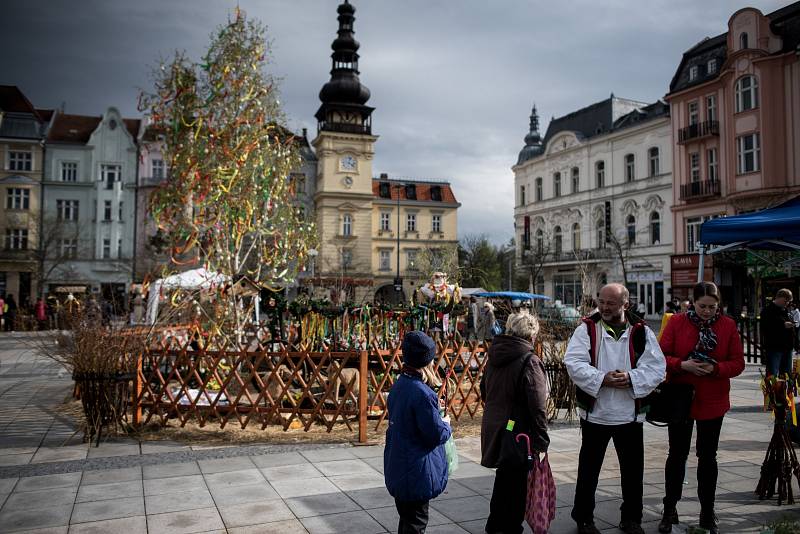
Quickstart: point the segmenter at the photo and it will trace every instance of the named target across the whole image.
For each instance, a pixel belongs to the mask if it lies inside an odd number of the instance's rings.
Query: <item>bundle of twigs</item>
[[[767,450],[766,456],[761,468],[761,473],[755,493],[760,500],[769,499],[775,495],[777,485],[778,505],[783,503],[794,504],[793,490],[791,482],[793,473],[800,483],[800,466],[787,430],[786,422],[788,410],[794,410],[794,395],[793,391],[796,377],[790,376],[785,379],[777,379],[773,376],[768,376],[762,380],[762,387],[765,397],[765,403],[772,409],[775,419],[773,434]]]
[[[572,421],[577,414],[575,400],[575,387],[567,372],[564,362],[564,355],[566,351],[567,341],[574,330],[575,326],[571,324],[558,322],[542,322],[537,341],[537,350],[543,362],[548,379],[549,390],[548,407],[548,421],[556,420],[563,409],[564,418],[568,421]]]

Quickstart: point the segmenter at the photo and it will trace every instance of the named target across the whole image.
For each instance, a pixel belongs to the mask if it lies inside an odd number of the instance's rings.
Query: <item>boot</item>
[[[658,532],[663,533],[670,533],[672,530],[672,526],[679,523],[679,520],[676,507],[674,506],[666,506],[665,504],[664,508],[662,518],[658,526]]]
[[[709,532],[709,534],[719,534],[718,519],[713,510],[708,511],[701,511],[699,521],[699,526]]]

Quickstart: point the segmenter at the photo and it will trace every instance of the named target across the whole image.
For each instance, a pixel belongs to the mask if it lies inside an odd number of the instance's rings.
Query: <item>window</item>
[[[699,121],[699,105],[697,101],[692,101],[687,104],[688,116],[689,121],[689,125],[696,125]]]
[[[706,97],[706,119],[709,121],[717,121],[716,102],[716,95],[710,95]]]
[[[64,221],[78,221],[79,205],[79,200],[56,200],[57,215],[57,219]]]
[[[415,200],[417,199],[416,192],[416,188],[415,184],[406,184],[405,187],[406,199],[411,200]]]
[[[581,248],[580,227],[580,223],[574,223],[572,227],[572,240],[573,250],[580,250]]]
[[[686,251],[689,253],[697,251],[698,249],[697,245],[699,236],[700,227],[702,223],[702,219],[699,217],[694,217],[685,219],[686,229]]]
[[[544,250],[544,240],[543,231],[540,229],[538,229],[535,234],[536,246],[536,251],[539,255],[543,254]]]
[[[380,231],[390,231],[390,218],[391,214],[388,212],[380,212]]]
[[[575,193],[579,192],[579,167],[573,167],[571,171],[571,193]]]
[[[633,154],[627,154],[625,157],[625,178],[627,182],[631,182],[631,181],[635,180],[635,159]]]
[[[554,252],[557,256],[561,254],[563,249],[563,240],[562,231],[560,226],[556,226],[553,231],[554,243]]]
[[[523,186],[522,184],[520,187],[520,206],[525,206],[526,202],[526,198],[525,193],[526,193],[524,184]]]
[[[595,163],[596,179],[596,188],[603,188],[605,183],[605,166],[604,161],[599,161]]]
[[[32,171],[32,152],[28,151],[9,151],[8,170],[15,171]]]
[[[695,65],[690,67],[689,72],[689,81],[693,81],[697,79],[699,73],[699,69],[697,65]]]
[[[352,250],[343,249],[341,253],[342,264],[342,268],[345,269],[352,267]]]
[[[61,162],[61,181],[66,182],[77,182],[77,170],[78,164],[75,162]]]
[[[113,189],[114,183],[121,180],[121,166],[117,165],[101,165],[101,179],[105,184],[106,189]]]
[[[537,177],[535,181],[535,200],[538,202],[542,201],[543,197],[543,180],[541,177]]]
[[[5,248],[8,250],[27,250],[28,246],[28,229],[13,229],[7,228],[5,235]]]
[[[748,33],[744,32],[740,34],[739,45],[740,43],[740,49],[745,49],[749,48],[748,37]]]
[[[660,216],[657,212],[653,212],[650,216],[650,244],[655,245],[660,244]]]
[[[379,270],[386,271],[390,270],[391,260],[391,250],[379,250]]]
[[[7,192],[6,209],[21,210],[28,210],[30,207],[30,190],[23,188],[8,188]]]
[[[75,258],[77,255],[77,239],[61,239],[59,244],[59,248],[60,256],[64,258]]]
[[[690,176],[690,182],[700,182],[700,157],[698,152],[694,152],[689,154]]]
[[[754,172],[760,170],[760,142],[758,132],[753,134],[742,136],[737,138],[737,173],[742,174],[750,172]]]
[[[432,232],[437,233],[441,233],[441,215],[439,214],[433,214],[432,217]]]
[[[717,60],[715,59],[710,59],[707,63],[706,67],[707,73],[708,75],[713,74],[716,72],[717,68]]]
[[[718,170],[717,148],[712,148],[707,150],[707,158],[708,170],[707,177],[709,181],[715,181],[719,179]]]
[[[380,198],[391,198],[390,184],[387,182],[380,182],[379,187],[379,194]]]
[[[104,203],[104,212],[103,221],[107,222],[112,220],[112,201],[110,200],[105,200]]]
[[[756,108],[758,107],[758,86],[757,79],[753,76],[745,76],[737,80],[735,87],[735,112],[740,112]]]
[[[153,159],[151,162],[152,178],[157,179],[162,179],[165,177],[164,168],[164,161],[160,159]]]
[[[352,216],[349,214],[344,214],[342,218],[342,236],[348,237],[352,235]]]
[[[407,220],[406,231],[409,232],[416,232],[416,214],[412,213],[408,213],[410,214],[407,214]]]
[[[124,204],[121,200],[121,202],[119,202],[118,211],[118,221],[122,222],[123,220],[123,210]]]
[[[121,258],[123,257],[122,250],[122,240],[123,239],[119,238],[117,244],[117,258]]]
[[[634,215],[628,215],[626,222],[626,228],[627,240],[628,246],[633,246],[636,242],[636,221]]]
[[[102,259],[109,259],[111,256],[111,240],[109,239],[103,239]]]
[[[407,260],[406,258],[407,263],[406,266],[407,270],[417,270],[417,250],[409,250],[406,252]]]
[[[605,240],[605,224],[603,220],[599,219],[596,224],[596,230],[597,248],[605,248],[606,243]]]
[[[648,152],[649,158],[649,176],[654,177],[660,174],[660,168],[659,147],[651,147]]]
[[[431,200],[434,201],[441,202],[443,199],[441,186],[431,186],[430,188],[430,192]]]
[[[560,172],[556,172],[553,176],[554,188],[554,197],[560,197],[561,195],[561,174]]]

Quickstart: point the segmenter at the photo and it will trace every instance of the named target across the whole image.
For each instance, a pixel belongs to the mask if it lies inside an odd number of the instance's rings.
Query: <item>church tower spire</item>
[[[517,163],[518,165],[526,161],[543,153],[544,148],[543,148],[541,136],[539,132],[539,119],[536,105],[534,104],[531,111],[529,130],[525,137],[525,145],[521,151]]]

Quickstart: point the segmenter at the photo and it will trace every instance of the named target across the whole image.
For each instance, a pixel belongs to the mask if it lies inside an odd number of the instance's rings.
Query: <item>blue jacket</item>
[[[448,480],[448,469],[444,445],[451,435],[451,428],[442,419],[438,409],[438,401],[435,392],[419,378],[401,374],[391,389],[388,399],[389,422],[384,453],[384,472],[386,487],[392,496],[401,501],[426,501],[434,498],[444,491]]]

